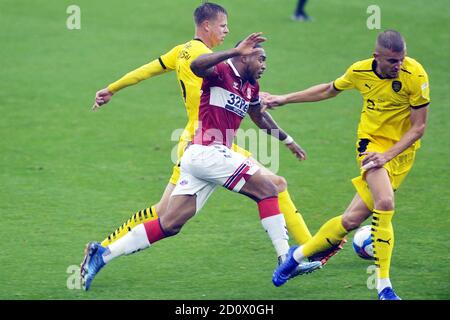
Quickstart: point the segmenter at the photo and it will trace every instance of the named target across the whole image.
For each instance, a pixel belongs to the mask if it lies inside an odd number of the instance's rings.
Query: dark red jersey
[[[198,129],[193,139],[193,143],[197,144],[208,145],[212,143],[219,143],[231,148],[236,131],[239,127],[242,120],[247,113],[249,107],[259,104],[259,85],[256,81],[255,85],[243,80],[230,60],[217,64],[214,68],[214,72],[203,79],[201,97],[200,101]]]

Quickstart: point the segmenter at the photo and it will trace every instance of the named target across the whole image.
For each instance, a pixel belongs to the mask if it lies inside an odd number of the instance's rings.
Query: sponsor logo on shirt
[[[234,113],[242,118],[245,117],[249,107],[249,102],[237,94],[231,92],[227,90],[220,87],[211,87],[210,94],[210,104],[216,106],[224,108],[229,111]],[[251,95],[251,89],[250,92]]]

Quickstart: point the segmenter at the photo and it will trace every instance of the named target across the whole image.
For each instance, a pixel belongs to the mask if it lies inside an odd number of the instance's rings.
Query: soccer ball
[[[358,256],[364,259],[369,260],[374,260],[372,239],[371,236],[371,228],[370,224],[365,226],[361,227],[355,232],[353,239],[352,245],[354,250]]]

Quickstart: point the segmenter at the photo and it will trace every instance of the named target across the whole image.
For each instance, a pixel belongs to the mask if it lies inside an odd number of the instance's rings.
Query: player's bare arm
[[[401,139],[388,150],[384,153],[368,152],[361,153],[366,156],[362,162],[363,166],[363,169],[376,168],[382,167],[386,163],[404,151],[423,136],[426,126],[427,114],[428,108],[424,107],[419,109],[411,109],[410,122],[411,120],[411,128],[405,133]]]
[[[252,120],[258,127],[266,132],[266,133],[271,135],[283,142],[290,151],[300,160],[306,160],[307,156],[306,152],[279,126],[268,112],[260,113],[261,106],[251,106],[248,112]]]
[[[191,69],[196,76],[204,78],[209,75],[213,71],[213,67],[217,64],[223,61],[236,56],[244,55],[248,55],[253,53],[259,49],[253,47],[257,44],[263,42],[267,39],[263,37],[262,38],[261,33],[253,33],[245,39],[236,47],[231,49],[214,53],[202,55],[200,56],[191,63]]]
[[[286,104],[308,102],[314,102],[323,100],[328,99],[334,97],[340,93],[341,91],[335,89],[333,82],[328,83],[316,85],[304,90],[283,95],[271,95],[266,93],[263,97],[263,107],[262,111],[285,105]]]

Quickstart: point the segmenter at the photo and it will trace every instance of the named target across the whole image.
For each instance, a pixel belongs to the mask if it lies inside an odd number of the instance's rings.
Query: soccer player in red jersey
[[[84,266],[85,271],[82,276],[84,290],[88,290],[95,276],[108,262],[117,257],[145,249],[162,239],[176,235],[187,221],[199,212],[215,188],[219,185],[249,197],[257,202],[261,223],[269,236],[277,252],[286,252],[289,246],[285,220],[279,208],[277,187],[267,176],[262,173],[258,165],[249,158],[231,149],[233,139],[242,120],[248,112],[260,112],[259,85],[257,81],[266,69],[266,54],[258,44],[266,40],[258,33],[253,33],[234,48],[229,50],[200,56],[191,63],[191,69],[195,74],[203,79],[199,113],[199,126],[193,140],[187,147],[181,159],[181,170],[179,179],[169,201],[167,212],[157,219],[137,225],[121,238],[106,247],[96,243],[90,243]],[[320,261],[299,263],[298,273],[308,273],[323,266]]]

